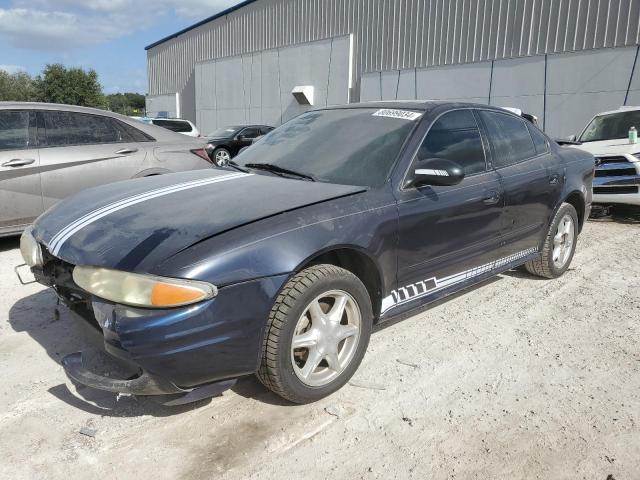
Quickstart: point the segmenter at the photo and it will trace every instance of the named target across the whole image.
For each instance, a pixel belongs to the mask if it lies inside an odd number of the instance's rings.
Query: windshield
[[[271,132],[236,158],[236,162],[242,166],[249,164],[269,164],[308,175],[319,181],[360,186],[377,186],[385,182],[405,140],[422,115],[417,112],[402,110],[363,108],[315,111],[304,113]]]
[[[591,122],[584,131],[579,140],[582,143],[596,141],[618,139],[623,139],[628,137],[629,129],[633,126],[640,130],[640,110],[635,111],[629,111],[597,116]]]
[[[211,133],[208,134],[207,137],[230,137],[235,135],[240,129],[240,127],[224,127],[216,130]]]

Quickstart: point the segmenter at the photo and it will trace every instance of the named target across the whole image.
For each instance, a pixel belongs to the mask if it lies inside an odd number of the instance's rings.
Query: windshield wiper
[[[273,164],[263,163],[250,163],[243,166],[254,169],[258,170],[262,170],[270,172],[277,174],[282,174],[294,176],[307,180],[312,181],[317,181],[313,176],[292,170],[281,167]]]
[[[230,159],[226,166],[229,166],[235,169],[245,173],[248,173],[248,170],[239,166],[235,161],[231,160]]]

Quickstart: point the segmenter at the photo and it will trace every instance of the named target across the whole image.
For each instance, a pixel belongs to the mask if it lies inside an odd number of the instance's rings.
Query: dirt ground
[[[447,478],[512,479],[640,479],[640,225],[590,221],[581,236],[572,268],[556,281],[537,280],[515,270],[374,334],[365,360],[350,384],[329,398],[308,406],[289,406],[249,377],[221,397],[184,407],[164,408],[148,400],[74,388],[67,380],[59,363],[61,357],[101,340],[64,308],[58,321],[54,316],[55,295],[38,285],[20,286],[12,270],[20,262],[17,239],[0,239],[0,479],[142,478],[304,479],[443,479]],[[80,433],[82,428],[94,430],[92,437]]]

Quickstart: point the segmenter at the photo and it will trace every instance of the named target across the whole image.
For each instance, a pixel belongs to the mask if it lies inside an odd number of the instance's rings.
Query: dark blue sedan
[[[581,150],[561,148],[533,125],[506,110],[479,105],[438,102],[363,103],[310,111],[277,128],[224,168],[132,180],[87,190],[54,206],[23,235],[20,249],[39,282],[51,286],[66,304],[103,333],[105,352],[138,368],[138,376],[125,380],[97,375],[83,366],[81,353],[71,353],[62,362],[72,380],[98,389],[142,395],[168,395],[174,404],[221,393],[243,375],[256,374],[267,387],[292,402],[312,402],[337,390],[355,373],[365,353],[373,325],[413,312],[431,302],[522,264],[530,273],[551,279],[562,275],[570,265],[579,233],[590,209],[594,158]]]

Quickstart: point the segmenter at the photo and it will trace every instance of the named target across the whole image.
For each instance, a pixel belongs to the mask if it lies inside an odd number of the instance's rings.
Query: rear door
[[[448,112],[439,117],[430,128],[408,172],[409,176],[423,161],[433,158],[443,158],[457,162],[464,168],[465,177],[460,184],[453,186],[428,186],[405,188],[400,191],[398,204],[399,218],[398,287],[394,301],[395,305],[406,303],[450,287],[454,287],[486,272],[483,267],[495,260],[499,254],[503,202],[501,188],[497,173],[488,167],[486,154],[487,146],[481,135],[476,119],[471,109],[461,109]]]
[[[43,201],[45,208],[68,196],[86,188],[132,178],[139,172],[146,154],[144,148],[132,139],[130,133],[123,128],[120,123],[110,117],[98,115],[64,111],[40,111],[38,121],[39,135],[44,146],[40,149],[42,170],[41,176]]]
[[[36,143],[36,117],[34,112],[27,110],[0,110],[0,235],[4,231],[12,231],[21,226],[29,224],[44,211],[41,193],[39,169],[40,165],[38,149]]]
[[[488,110],[480,110],[479,115],[485,127],[492,149],[493,167],[498,174],[504,191],[505,205],[501,232],[504,243],[504,255],[509,256],[527,252],[538,247],[553,210],[557,204],[561,193],[564,176],[562,169],[554,159],[545,136],[530,123],[514,115]]]

